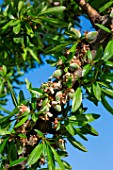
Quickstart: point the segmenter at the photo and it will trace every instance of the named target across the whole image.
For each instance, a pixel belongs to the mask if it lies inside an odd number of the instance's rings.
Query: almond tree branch
[[[88,16],[90,19],[90,20],[94,27],[95,25],[95,23],[99,21],[101,17],[101,15],[92,7],[91,7],[89,3],[88,3],[84,0],[76,0],[76,1],[78,4]]]

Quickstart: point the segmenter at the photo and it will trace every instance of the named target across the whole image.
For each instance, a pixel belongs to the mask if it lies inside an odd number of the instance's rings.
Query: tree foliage
[[[66,149],[66,140],[76,148],[84,152],[88,151],[80,142],[75,139],[77,135],[87,142],[87,134],[98,136],[98,132],[89,123],[99,118],[101,115],[94,113],[88,113],[83,104],[83,100],[87,99],[98,107],[98,103],[101,102],[105,108],[113,115],[113,108],[110,106],[108,98],[113,99],[113,88],[112,84],[113,80],[113,14],[112,1],[102,0],[98,2],[97,0],[61,0],[57,1],[49,0],[22,0],[24,1],[18,0],[13,1],[6,0],[1,4],[0,13],[0,165],[2,169],[35,169],[50,169],[48,170],[72,169],[68,162],[66,162],[64,158],[68,156]],[[40,88],[34,88],[29,80],[21,81],[23,74],[36,67],[43,64],[46,55],[51,56],[46,62],[56,68],[51,77],[49,77],[47,82],[43,82]],[[85,17],[90,20],[94,31],[81,32],[80,16]],[[28,100],[21,89],[18,95],[16,95],[15,91],[20,85],[26,83],[27,90],[30,92],[31,98]],[[8,99],[8,95],[10,95],[14,106],[13,110],[8,109],[3,105],[7,105]]]

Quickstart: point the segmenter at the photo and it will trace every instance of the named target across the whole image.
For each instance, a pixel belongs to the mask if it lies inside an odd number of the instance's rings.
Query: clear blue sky
[[[100,103],[98,107],[95,107],[91,102],[85,101],[84,101],[84,106],[89,107],[87,113],[99,113],[101,116],[98,120],[92,123],[92,124],[97,131],[99,132],[99,136],[98,137],[94,137],[89,135],[87,136],[88,140],[87,142],[82,140],[81,139],[77,137],[77,140],[80,140],[84,146],[88,149],[88,152],[86,153],[80,151],[69,145],[67,145],[67,149],[69,153],[69,158],[68,156],[67,160],[72,166],[73,167],[72,170],[113,170],[113,116],[104,109]],[[31,73],[25,75],[23,78],[24,79],[27,77],[30,82],[32,82],[34,88],[35,87],[39,87],[41,83],[42,82],[47,81],[48,77],[50,77],[54,69],[55,68],[51,68],[49,65],[45,64],[46,65],[42,66],[39,68],[32,71],[29,72]],[[91,29],[90,24],[84,18],[81,23],[83,27],[84,31],[88,29],[88,26],[90,30]],[[26,96],[27,99],[30,96],[25,87],[26,86],[21,86],[22,90],[23,88]],[[11,109],[12,111],[13,107],[13,106],[11,102],[10,101],[7,107]],[[113,104],[113,101],[110,102]]]

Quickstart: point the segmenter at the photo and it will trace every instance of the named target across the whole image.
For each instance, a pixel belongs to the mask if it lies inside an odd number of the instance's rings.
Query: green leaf
[[[79,134],[77,135],[83,139],[83,140],[88,141],[88,140],[81,132],[80,128],[76,128],[75,130],[76,134]]]
[[[56,159],[57,163],[58,163],[60,168],[63,170],[65,170],[64,166],[60,158],[60,157],[56,151],[52,146],[51,149]]]
[[[65,127],[69,133],[73,136],[75,135],[75,131],[73,126],[72,125],[72,124],[67,121],[65,121]]]
[[[11,112],[10,111],[6,109],[1,106],[0,105],[0,110],[4,111],[5,113],[10,114]]]
[[[32,38],[34,35],[34,33],[31,27],[27,21],[25,24],[26,31],[27,29],[27,34],[31,36]]]
[[[112,98],[113,98],[113,90],[104,88],[101,88],[102,93],[103,92],[108,96]]]
[[[113,3],[113,1],[108,1],[108,2],[103,5],[105,6],[100,7],[99,10],[100,13],[104,11],[110,7]]]
[[[39,63],[40,63],[40,61],[38,57],[38,54],[33,50],[29,48],[28,49],[28,50],[32,57]]]
[[[15,128],[17,128],[22,125],[28,120],[29,116],[28,114],[27,116],[20,120],[15,126]]]
[[[42,17],[39,17],[37,18],[43,20],[41,21],[46,21],[46,22],[58,25],[60,25],[60,27],[64,27],[68,25],[68,24],[64,22],[59,20],[60,19],[50,18],[49,18],[41,16]],[[35,23],[35,20],[34,21]],[[36,21],[37,21],[37,20],[36,19]]]
[[[0,129],[0,134],[1,136],[9,134],[11,134],[11,131],[6,130],[4,129]]]
[[[22,157],[22,158],[17,159],[19,160],[14,160],[14,161],[10,163],[10,167],[17,165],[22,162],[26,160],[27,158],[26,157]]]
[[[106,73],[100,76],[100,78],[101,82],[103,79],[107,84],[107,82],[112,83],[113,81],[113,73]]]
[[[113,62],[109,61],[106,61],[105,64],[110,67],[113,67]]]
[[[20,103],[25,100],[24,94],[22,90],[20,90],[18,100],[19,104]]]
[[[21,28],[21,24],[19,22],[18,25],[17,25],[13,27],[13,31],[15,34],[19,34]]]
[[[105,49],[104,54],[102,58],[102,60],[106,61],[112,57],[113,55],[113,40],[110,40],[107,45]]]
[[[63,163],[65,168],[67,169],[65,170],[69,170],[70,169],[71,170],[73,168],[68,164],[70,163],[65,162],[67,161],[62,160]]]
[[[75,147],[82,151],[87,152],[86,148],[79,142],[77,140],[76,141],[74,137],[70,137],[69,139],[68,137],[68,141]]]
[[[103,25],[101,24],[94,24],[103,30],[109,33],[111,33],[111,30]]]
[[[80,129],[82,129],[81,133],[86,134],[90,134],[96,136],[100,135],[98,133],[91,125],[87,124]]]
[[[80,87],[78,87],[74,95],[72,103],[72,112],[74,112],[80,107],[82,100],[82,92]]]
[[[28,159],[27,164],[29,166],[37,162],[41,155],[43,150],[43,144],[41,143],[42,144],[38,144],[32,151]]]
[[[47,156],[48,170],[54,170],[55,168],[55,162],[51,148],[47,143],[46,146]]]
[[[102,93],[102,100],[101,100],[103,105],[109,113],[113,114],[113,109],[109,104],[106,99],[104,95]]]
[[[74,121],[81,122],[91,122],[99,118],[101,116],[97,114],[77,114],[79,115],[74,115],[69,117],[69,121],[73,121],[76,122]]]
[[[101,99],[101,89],[98,83],[96,81],[92,86],[94,95],[97,99],[98,100],[100,101]]]
[[[21,10],[24,4],[24,2],[23,1],[19,1],[18,6],[18,12]]]
[[[83,77],[88,74],[91,69],[91,65],[89,64],[88,64],[84,66],[82,71],[82,75]]]
[[[29,90],[30,92],[38,95],[39,97],[44,95],[44,91],[38,88],[29,88]]]
[[[36,129],[35,130],[40,137],[44,138],[44,136],[42,132],[40,130]]]
[[[15,107],[18,106],[18,103],[15,92],[14,91],[11,87],[10,90],[13,103]]]
[[[68,45],[71,43],[69,42],[65,42],[67,43],[63,43],[59,45],[57,45],[54,47],[52,46],[45,49],[45,54],[51,54],[56,53],[63,49]]]
[[[28,137],[24,134],[21,133],[17,135],[22,138],[26,138]]]
[[[3,32],[4,31],[9,27],[11,26],[11,27],[16,25],[21,22],[19,21],[21,20],[17,20],[13,19],[11,20],[5,24],[2,28]]]
[[[67,7],[61,6],[57,7],[55,7],[49,8],[41,12],[39,15],[48,14],[52,14],[57,13],[57,14],[64,11],[66,8]]]
[[[7,139],[6,137],[0,145],[0,153],[1,155],[5,147],[7,142],[9,139],[9,137],[7,137]]]

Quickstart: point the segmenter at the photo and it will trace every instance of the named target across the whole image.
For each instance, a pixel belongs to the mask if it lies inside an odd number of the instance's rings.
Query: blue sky
[[[77,140],[80,140],[84,146],[88,149],[88,152],[86,153],[83,152],[73,148],[70,144],[67,145],[67,149],[69,153],[69,158],[68,156],[67,161],[73,166],[72,170],[113,170],[113,116],[105,110],[101,104],[100,103],[98,107],[96,107],[90,102],[85,100],[83,105],[89,108],[87,112],[88,113],[99,113],[101,116],[98,120],[92,123],[95,129],[99,132],[99,136],[98,137],[94,137],[89,135],[87,136],[88,140],[87,142],[82,140],[81,139],[77,137]],[[40,68],[35,69],[28,74],[24,74],[26,75],[22,79],[28,78],[28,79],[31,83],[32,81],[33,87],[39,87],[42,82],[47,81],[48,77],[50,77],[54,69],[49,66],[50,65],[45,64],[45,65],[40,67]],[[86,19],[82,19],[81,26],[82,24],[84,31],[88,30],[88,26],[91,30],[91,26]],[[30,96],[25,87],[26,86],[21,86],[25,93],[26,98],[29,98]],[[13,105],[10,101],[7,107],[11,110],[13,109]],[[113,103],[113,101],[110,102]]]

